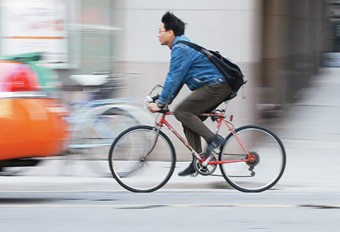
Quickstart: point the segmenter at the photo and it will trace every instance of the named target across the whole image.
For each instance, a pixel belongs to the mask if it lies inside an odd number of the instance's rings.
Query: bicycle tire
[[[102,113],[97,115],[95,120],[90,127],[90,133],[83,133],[88,137],[83,137],[84,142],[90,145],[86,150],[85,160],[88,164],[89,168],[96,174],[101,176],[108,177],[111,175],[110,170],[107,164],[108,155],[111,145],[114,140],[121,132],[130,127],[139,124],[138,120],[132,115],[128,112],[118,107],[112,107]]]
[[[113,142],[109,152],[109,165],[112,175],[119,185],[132,192],[152,192],[157,190],[164,186],[169,180],[174,172],[176,161],[176,156],[174,146],[168,137],[161,131],[159,133],[156,144],[157,129],[151,126],[139,125],[128,129],[121,133]]]
[[[252,125],[247,125],[236,129],[235,132],[246,148],[256,159],[251,162],[246,162],[244,161],[220,164],[220,169],[223,176],[228,183],[234,188],[243,192],[261,192],[270,189],[279,181],[283,174],[286,166],[286,152],[282,142],[278,136],[268,129],[260,126]],[[241,160],[246,158],[246,153],[239,143],[234,135],[231,132],[226,138],[226,142],[219,155],[219,161],[226,160]]]
[[[115,138],[123,131],[133,125],[138,125],[139,123],[137,119],[127,111],[117,106],[111,106],[104,111],[100,110],[96,111],[96,108],[91,109],[93,113],[87,115],[86,119],[78,128],[78,138],[81,142],[76,150],[76,154],[67,154],[67,162],[70,164],[78,164],[74,161],[81,161],[84,167],[79,167],[75,166],[74,169],[79,168],[82,172],[86,171],[90,175],[105,177],[110,177],[111,173],[107,163],[110,147]]]

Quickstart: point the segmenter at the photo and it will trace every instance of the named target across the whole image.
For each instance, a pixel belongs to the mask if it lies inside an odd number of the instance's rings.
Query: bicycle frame
[[[225,160],[217,161],[210,161],[206,164],[213,165],[224,164],[228,163],[247,162],[252,162],[255,158],[247,149],[244,144],[238,136],[236,132],[232,123],[233,115],[231,115],[229,120],[227,120],[225,115],[226,109],[228,105],[228,102],[225,102],[225,108],[218,113],[214,112],[210,113],[204,113],[199,116],[203,116],[213,118],[213,117],[217,119],[217,124],[216,128],[215,133],[218,134],[223,124],[225,124],[229,132],[231,132],[246,154],[246,158],[244,159]],[[183,138],[165,118],[169,115],[174,115],[174,112],[170,111],[162,113],[162,115],[158,122],[156,122],[156,127],[159,132],[164,125],[187,147],[193,156],[194,156],[202,163],[206,160],[202,156],[193,149],[190,145],[185,138]],[[157,132],[156,136],[155,143],[157,142],[158,134]]]

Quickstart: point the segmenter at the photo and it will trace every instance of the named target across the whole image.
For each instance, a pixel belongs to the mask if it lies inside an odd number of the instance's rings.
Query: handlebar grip
[[[159,99],[160,95],[158,93],[156,96],[152,97],[153,102],[154,102]]]
[[[162,113],[166,113],[170,111],[168,107],[166,107],[164,108],[157,112]]]
[[[149,96],[146,97],[146,101],[150,103],[155,103],[156,101],[160,96],[158,93],[157,95],[153,97]]]

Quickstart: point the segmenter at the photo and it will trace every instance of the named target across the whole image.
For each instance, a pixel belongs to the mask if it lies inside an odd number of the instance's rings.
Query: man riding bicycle
[[[170,12],[166,12],[162,17],[159,32],[159,40],[161,44],[168,46],[171,50],[171,56],[170,67],[165,81],[164,86],[157,103],[150,103],[148,107],[150,112],[157,112],[168,105],[170,105],[184,84],[193,92],[180,103],[174,111],[175,116],[182,124],[185,135],[189,143],[198,153],[202,152],[201,136],[208,144],[205,154],[209,155],[225,143],[225,139],[219,135],[215,135],[203,122],[206,118],[200,117],[200,113],[211,112],[225,100],[231,92],[231,88],[224,77],[212,63],[204,55],[192,48],[177,41],[190,41],[184,34],[185,28],[185,23]],[[184,176],[196,173],[192,162],[187,168],[177,175]]]

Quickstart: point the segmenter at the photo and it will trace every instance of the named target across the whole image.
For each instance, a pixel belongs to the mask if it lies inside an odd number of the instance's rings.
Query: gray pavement
[[[270,127],[282,140],[286,148],[287,156],[287,166],[284,175],[275,188],[286,191],[303,191],[340,192],[340,182],[338,178],[340,174],[340,157],[337,153],[340,149],[340,122],[339,118],[340,112],[340,69],[333,68],[320,69],[320,73],[314,77],[310,88],[304,90],[301,94],[301,98],[286,111],[284,117]],[[124,190],[111,178],[100,178],[86,169],[67,172],[67,176],[62,170],[63,161],[58,158],[47,160],[40,166],[29,169],[23,176],[0,177],[0,189],[8,191],[72,191],[76,190],[89,191],[119,191]],[[178,177],[176,173],[188,164],[186,163],[178,163],[178,167],[169,182],[162,190],[176,190],[205,191],[229,188],[222,177],[211,176],[207,177],[199,176],[194,178],[190,177]]]
[[[298,188],[339,191],[340,189],[340,183],[338,179],[340,172],[339,164],[340,160],[338,153],[340,149],[340,90],[340,69],[336,68],[325,68],[320,70],[320,74],[314,77],[310,87],[304,90],[301,94],[300,100],[290,107],[282,121],[276,125],[275,130],[283,140],[287,151],[288,161],[286,171],[280,183],[294,188]]]

